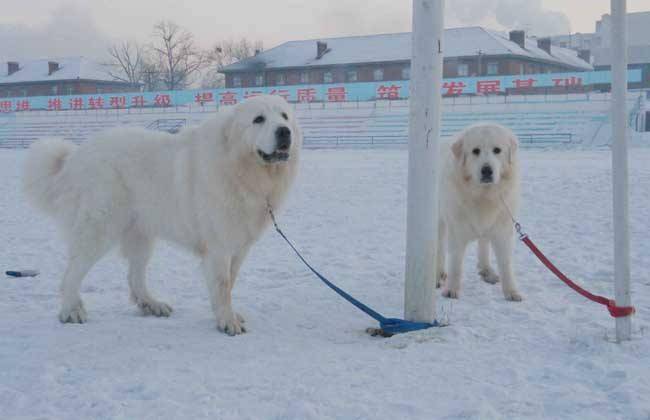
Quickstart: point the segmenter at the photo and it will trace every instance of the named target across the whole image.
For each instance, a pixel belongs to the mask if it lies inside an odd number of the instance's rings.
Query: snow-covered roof
[[[260,53],[256,56],[238,62],[224,68],[223,72],[242,71],[250,71],[268,69],[370,63],[397,61],[408,61],[411,57],[411,33],[386,34],[323,39],[317,40],[327,43],[328,52],[319,59],[316,58],[316,40],[290,41]],[[508,39],[508,36],[480,27],[447,28],[444,33],[444,54],[446,58],[474,56],[480,51],[486,55],[515,55],[538,60],[542,60],[578,69],[591,70],[592,66],[578,57],[576,51],[552,45],[550,54],[539,48],[535,39],[525,39],[525,49]]]
[[[8,76],[8,63],[4,62],[0,63],[0,84],[15,83],[72,80],[115,81],[115,79],[108,74],[108,66],[94,62],[84,57],[65,57],[61,58],[42,59],[23,61],[18,61],[19,70]],[[49,69],[48,62],[57,62],[60,68],[49,75]]]

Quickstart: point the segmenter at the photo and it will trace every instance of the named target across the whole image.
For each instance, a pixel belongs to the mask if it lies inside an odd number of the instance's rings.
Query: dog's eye
[[[258,115],[253,121],[253,123],[257,124],[261,124],[265,122],[265,117],[262,115]]]
[[[475,156],[479,156],[480,154],[480,149],[478,148],[476,148],[472,150],[472,152]]]
[[[493,153],[495,154],[499,154],[501,153],[501,149],[497,147],[493,149]]]
[[[282,114],[281,114],[284,119],[287,120],[288,120],[288,115],[286,113],[282,112]]]

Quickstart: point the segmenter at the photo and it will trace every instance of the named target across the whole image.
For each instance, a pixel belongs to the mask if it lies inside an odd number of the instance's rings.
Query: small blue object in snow
[[[418,322],[409,321],[395,318],[385,318],[380,323],[381,332],[385,335],[403,333],[425,329],[433,327],[438,327],[442,326],[436,320],[432,323]],[[373,333],[372,329],[370,332]]]
[[[426,329],[433,327],[441,327],[442,325],[434,320],[433,323],[420,322],[416,322],[394,318],[387,318],[356,299],[341,289],[326,278],[309,264],[282,231],[277,224],[273,211],[269,204],[268,210],[276,231],[287,243],[293,250],[302,262],[322,281],[329,287],[342,297],[372,318],[379,322],[381,328],[368,328],[367,332],[374,336],[378,335],[389,337],[395,334],[403,333]]]
[[[34,270],[22,270],[20,271],[7,271],[5,272],[7,276],[16,277],[34,277],[38,275],[40,271]]]

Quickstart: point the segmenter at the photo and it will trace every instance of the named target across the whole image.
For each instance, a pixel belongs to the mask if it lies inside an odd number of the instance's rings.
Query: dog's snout
[[[283,151],[289,149],[291,144],[291,132],[289,128],[285,126],[279,126],[276,131],[277,149]]]
[[[481,182],[492,182],[494,173],[492,167],[488,165],[484,165],[481,169]]]

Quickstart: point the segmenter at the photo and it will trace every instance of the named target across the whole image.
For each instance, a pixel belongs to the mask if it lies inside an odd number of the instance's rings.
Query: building
[[[314,40],[290,41],[228,66],[222,70],[226,77],[226,87],[233,88],[241,87],[339,83],[406,80],[410,78],[411,32]],[[592,70],[592,66],[578,56],[577,52],[570,49],[552,46],[550,38],[533,39],[526,37],[524,31],[512,31],[506,35],[479,27],[464,27],[444,30],[445,56],[444,60],[443,77],[493,76]]]
[[[552,45],[560,47],[572,49],[578,51],[592,51],[595,34],[593,33],[573,33],[575,34],[561,35],[551,37]]]
[[[0,69],[0,97],[15,97],[48,96],[140,91],[140,85],[117,81],[107,73],[106,66],[94,62],[82,57],[68,57],[66,58],[33,60],[25,61],[12,61],[5,63],[5,67]]]
[[[610,70],[612,58],[611,43],[611,17],[608,13],[595,23],[595,33],[563,35],[552,37],[552,44],[559,46],[565,46],[580,51],[580,54],[589,59],[596,70]],[[638,83],[631,83],[630,88],[650,88],[650,12],[627,13],[628,45],[628,69],[642,69],[642,80]]]

